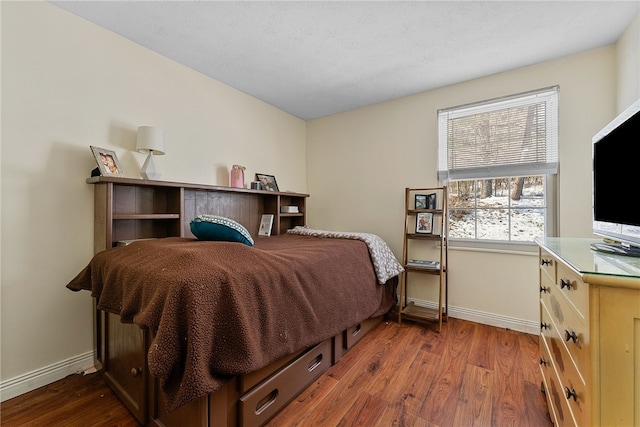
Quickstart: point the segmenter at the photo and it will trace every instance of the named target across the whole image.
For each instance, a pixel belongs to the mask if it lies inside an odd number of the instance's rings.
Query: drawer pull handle
[[[138,367],[133,367],[130,372],[133,377],[138,377],[142,372],[142,368]]]
[[[278,389],[274,389],[273,391],[259,401],[258,402],[256,406],[255,415],[259,415],[271,405],[275,402],[278,395],[279,394]]]
[[[544,358],[540,358],[539,364],[543,366],[547,366],[548,363]]]
[[[577,343],[578,339],[578,338],[577,334],[573,331],[571,331],[565,330],[565,341],[567,341],[571,340],[575,343]]]
[[[319,366],[321,365],[323,357],[323,354],[321,353],[311,362],[308,368],[308,371],[311,372]]]
[[[362,325],[360,324],[359,323],[351,334],[354,337],[359,334],[362,329]]]
[[[568,401],[571,397],[572,398],[577,402],[577,395],[576,391],[572,388],[573,389],[569,389],[568,387],[565,387],[565,392],[566,398]]]
[[[561,289],[565,288],[565,287],[569,290],[571,290],[572,286],[571,281],[568,279],[561,279]]]
[[[550,325],[544,322],[541,322],[540,326],[541,328],[541,330],[550,329]]]
[[[551,265],[552,261],[553,260],[547,259],[542,259],[541,261],[541,265],[543,266],[547,265]]]
[[[550,291],[550,287],[548,287],[540,286],[540,292],[543,293],[549,293]]]

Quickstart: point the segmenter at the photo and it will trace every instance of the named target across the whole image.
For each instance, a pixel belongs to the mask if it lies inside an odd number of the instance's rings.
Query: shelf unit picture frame
[[[263,174],[261,173],[256,173],[256,180],[260,182],[260,186],[262,190],[280,192],[274,175]]]
[[[427,198],[426,203],[426,208],[424,209],[436,210],[437,208],[437,194],[435,193],[431,193],[433,194],[429,194],[425,197]]]
[[[415,197],[414,206],[416,210],[425,209],[427,209],[428,203],[428,195],[420,194],[416,194]]]
[[[111,150],[109,150],[94,146],[90,146],[92,152],[98,165],[98,168],[102,176],[124,176],[124,172],[122,168],[115,152]]]
[[[419,212],[416,216],[416,228],[415,230],[417,234],[433,234],[433,213],[429,212]]]

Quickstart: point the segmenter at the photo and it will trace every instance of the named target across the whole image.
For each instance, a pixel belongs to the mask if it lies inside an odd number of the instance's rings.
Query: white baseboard
[[[0,401],[4,401],[31,391],[64,378],[69,375],[73,374],[82,373],[94,366],[94,352],[90,351],[42,368],[4,381],[0,382]]]
[[[449,317],[457,318],[474,322],[503,328],[531,334],[538,335],[540,331],[540,322],[499,315],[491,313],[468,309],[449,305]],[[433,302],[409,298],[408,300],[413,302],[418,306],[424,307],[437,310],[437,304]]]

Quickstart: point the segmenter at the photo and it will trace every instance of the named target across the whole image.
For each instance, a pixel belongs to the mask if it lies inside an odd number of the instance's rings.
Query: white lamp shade
[[[149,126],[138,126],[136,151],[144,154],[163,155],[165,154],[164,149],[164,134],[162,130],[158,128]]]

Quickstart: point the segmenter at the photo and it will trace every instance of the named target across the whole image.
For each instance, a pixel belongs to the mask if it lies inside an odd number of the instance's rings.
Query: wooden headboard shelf
[[[115,246],[117,241],[156,237],[194,237],[190,230],[190,223],[197,215],[206,214],[225,216],[243,224],[252,235],[257,235],[262,214],[274,214],[272,234],[285,234],[287,229],[306,224],[306,200],[308,194],[288,192],[277,192],[199,184],[137,179],[112,176],[100,176],[87,179],[87,183],[95,185],[95,202],[94,217],[95,221],[94,250],[96,252]],[[299,213],[280,213],[281,206],[298,206]]]

